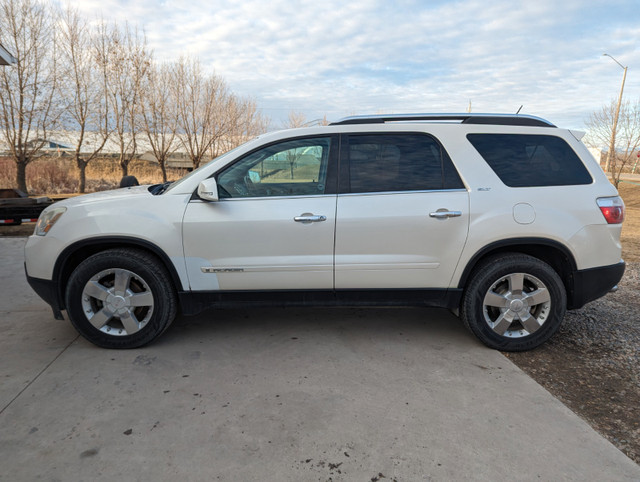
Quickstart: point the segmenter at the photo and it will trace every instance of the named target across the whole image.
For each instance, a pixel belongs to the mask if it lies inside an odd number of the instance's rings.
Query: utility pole
[[[621,104],[626,77],[628,67],[624,66],[613,57],[610,55],[605,53],[603,56],[608,56],[618,64],[624,71],[622,83],[618,100],[615,114],[612,129],[611,139],[609,149],[605,166],[605,172],[609,171],[612,159],[612,156],[615,156],[615,139]]]

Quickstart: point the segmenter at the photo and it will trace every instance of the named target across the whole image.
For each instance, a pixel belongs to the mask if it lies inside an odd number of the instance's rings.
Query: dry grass
[[[630,262],[640,262],[640,185],[627,182],[621,182],[619,188],[619,192],[625,203],[626,209],[621,238],[623,249],[623,260]]]
[[[41,158],[27,165],[26,173],[28,190],[30,195],[53,194],[68,194],[77,192],[79,183],[78,178],[78,171],[73,160],[69,158]],[[112,159],[96,159],[89,164],[86,171],[86,192],[93,192],[117,188],[122,176],[120,168],[116,161]],[[162,182],[162,175],[158,165],[150,161],[134,160],[129,166],[129,174],[135,176],[141,184],[153,184]],[[0,159],[0,188],[15,188],[16,165],[12,159],[4,157]],[[167,169],[168,180],[176,180],[187,174],[185,169]]]

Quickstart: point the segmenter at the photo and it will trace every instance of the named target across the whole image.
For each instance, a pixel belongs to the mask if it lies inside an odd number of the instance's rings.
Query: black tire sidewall
[[[78,265],[69,278],[65,295],[67,313],[73,325],[81,335],[99,347],[128,349],[143,346],[162,334],[168,327],[175,316],[176,308],[175,295],[169,277],[164,269],[151,255],[135,250],[122,249],[102,252],[90,257]],[[116,268],[129,270],[144,280],[152,291],[154,304],[152,316],[145,326],[139,331],[131,335],[117,336],[104,333],[94,327],[86,317],[82,305],[82,293],[86,284],[90,278],[101,271]]]
[[[463,319],[468,328],[487,346],[504,351],[524,351],[538,347],[550,338],[559,328],[563,320],[566,310],[566,292],[561,279],[549,265],[538,259],[530,256],[514,254],[496,257],[482,264],[476,271],[470,282],[465,295],[462,308]],[[548,288],[551,299],[551,312],[541,327],[535,333],[519,338],[511,338],[499,335],[488,325],[484,318],[484,297],[491,286],[499,279],[513,273],[523,273],[531,275],[539,279]]]

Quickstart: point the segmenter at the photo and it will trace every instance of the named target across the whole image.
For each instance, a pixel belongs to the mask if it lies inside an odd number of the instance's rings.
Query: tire
[[[73,325],[82,336],[96,345],[105,348],[123,349],[136,348],[147,344],[159,336],[169,327],[177,312],[177,298],[169,274],[156,257],[142,250],[123,248],[104,251],[91,256],[78,265],[69,278],[65,295],[67,312]]]
[[[488,347],[504,351],[525,351],[538,347],[550,338],[560,327],[566,310],[566,293],[564,285],[558,274],[548,264],[534,257],[517,253],[509,253],[491,257],[482,262],[474,271],[464,294],[461,309],[461,317],[466,327],[472,332]]]

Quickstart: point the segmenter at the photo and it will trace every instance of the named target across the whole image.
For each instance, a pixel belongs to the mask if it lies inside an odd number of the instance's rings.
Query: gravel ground
[[[580,416],[634,461],[640,464],[640,299],[638,295],[640,287],[640,262],[629,263],[618,292],[612,293],[577,310],[567,313],[565,320],[558,333],[542,347],[529,352],[504,354],[512,361]]]

